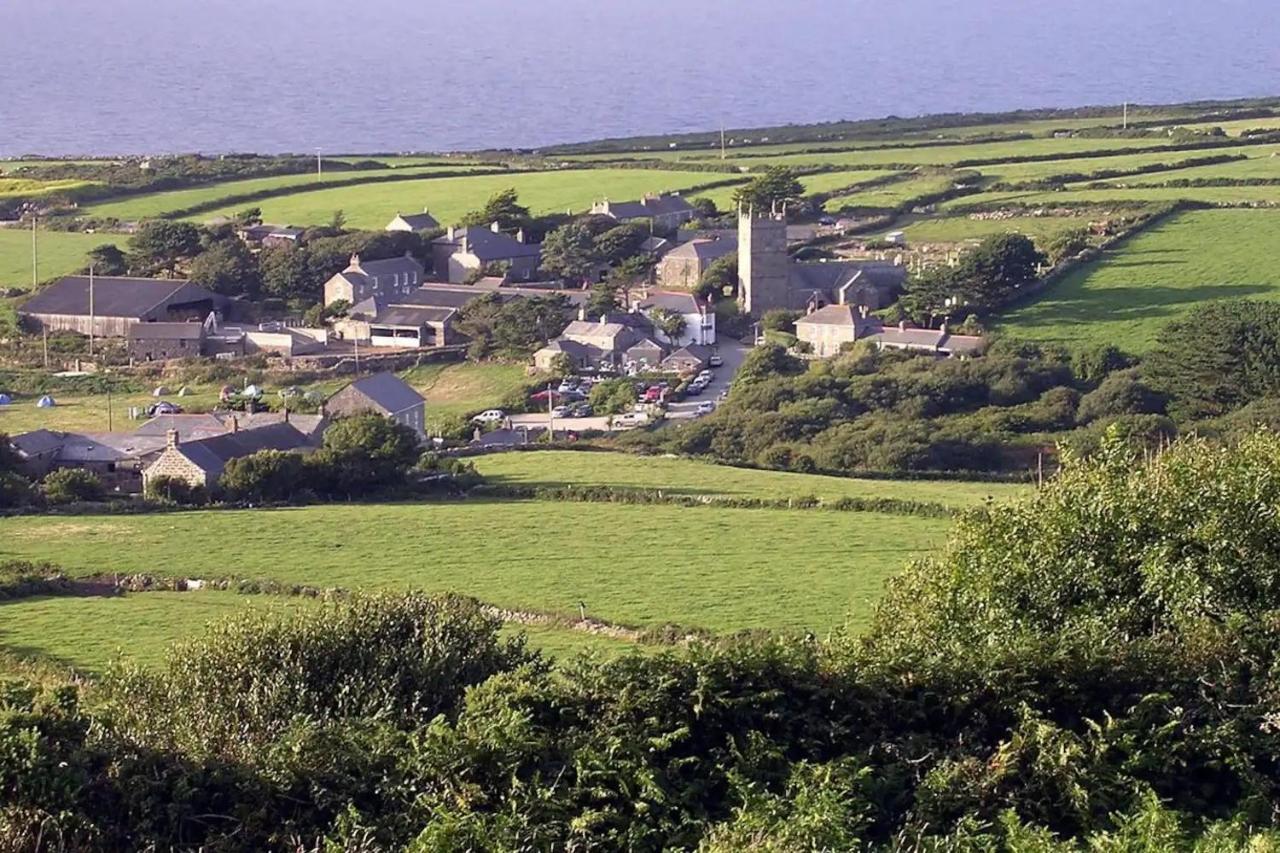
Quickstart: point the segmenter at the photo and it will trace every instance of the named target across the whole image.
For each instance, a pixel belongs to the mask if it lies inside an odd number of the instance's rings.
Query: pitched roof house
[[[179,479],[194,487],[213,488],[227,465],[231,461],[264,450],[288,451],[309,449],[310,445],[300,432],[284,421],[254,429],[239,429],[237,421],[232,421],[230,431],[218,435],[183,442],[176,430],[170,430],[165,437],[165,449],[143,472],[144,487],[160,477]]]
[[[354,305],[372,296],[393,296],[406,294],[422,284],[425,271],[421,263],[407,253],[400,257],[379,260],[365,261],[357,254],[352,256],[347,267],[329,279],[324,286],[324,298],[326,306],[342,299]]]
[[[334,415],[351,415],[364,412],[375,412],[412,429],[421,438],[425,438],[425,400],[420,394],[393,373],[386,372],[360,378],[337,392],[326,401],[325,412]]]
[[[620,222],[644,220],[652,220],[655,229],[673,231],[682,224],[695,218],[697,209],[681,196],[673,194],[651,195],[643,196],[639,201],[613,202],[607,199],[592,205],[591,214],[607,216]]]
[[[117,277],[94,277],[91,282],[89,276],[68,276],[46,286],[20,306],[17,313],[32,329],[64,330],[104,337],[124,337],[134,324],[145,322],[201,320],[227,304],[226,299],[186,280],[176,280]]]
[[[390,232],[414,232],[419,233],[440,229],[440,224],[425,208],[421,214],[406,214],[398,213],[384,229]]]
[[[715,261],[737,251],[738,245],[736,237],[694,239],[676,246],[663,256],[656,269],[657,280],[660,286],[667,289],[680,289],[691,290],[696,287],[709,266]]]
[[[41,477],[57,468],[80,468],[96,473],[107,487],[125,492],[136,492],[141,488],[141,470],[165,448],[165,438],[125,433],[73,433],[43,429],[11,437],[10,442],[17,454],[21,468],[28,476]]]
[[[716,341],[715,315],[708,305],[688,291],[653,290],[637,294],[631,301],[632,306],[651,320],[657,311],[671,312],[680,316],[684,321],[684,330],[672,340],[655,322],[654,332],[664,343],[677,348],[691,344],[704,345],[714,345]]]
[[[474,226],[459,228],[450,227],[446,233],[432,241],[433,265],[437,275],[450,282],[461,283],[480,273],[490,264],[502,264],[508,267],[504,279],[512,281],[532,281],[540,263],[541,250],[539,245],[524,242],[523,232],[519,232],[515,238],[503,233],[496,222],[488,228]]]
[[[826,357],[838,354],[844,344],[864,339],[871,341],[880,349],[888,348],[930,353],[942,357],[964,357],[979,354],[985,346],[985,339],[975,336],[951,335],[945,322],[939,330],[909,327],[904,322],[895,327],[883,325],[880,320],[868,316],[865,306],[835,304],[819,308],[798,319],[795,324],[797,338],[810,344],[814,355]]]

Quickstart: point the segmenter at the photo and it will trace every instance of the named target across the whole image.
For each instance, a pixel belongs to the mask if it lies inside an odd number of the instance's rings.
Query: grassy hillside
[[[1164,323],[1207,300],[1242,297],[1280,299],[1280,281],[1271,247],[1280,246],[1280,211],[1214,210],[1183,213],[1142,234],[1055,285],[1037,300],[1000,318],[1000,332],[1015,337],[1068,344],[1111,343],[1135,354],[1151,348]]]
[[[498,605],[576,615],[579,601],[596,617],[635,625],[694,624],[720,631],[767,628],[823,631],[846,621],[863,625],[886,580],[912,556],[939,544],[948,522],[931,518],[814,510],[731,510],[605,504],[472,501],[460,503],[364,506],[330,505],[281,510],[214,511],[138,516],[23,517],[0,520],[0,558],[48,559],[78,574],[153,570],[163,554],[165,570],[197,577],[229,573],[301,583],[354,588],[416,588],[472,594]]]
[[[84,265],[87,252],[98,245],[114,242],[123,245],[124,239],[121,235],[42,231],[38,233],[39,281],[45,281],[72,273]],[[0,228],[0,287],[30,287],[32,280],[32,238],[29,230],[10,228]]]
[[[335,210],[343,210],[349,227],[381,229],[397,211],[429,208],[441,223],[456,222],[463,214],[481,207],[490,196],[512,186],[518,190],[520,201],[536,214],[573,210],[582,213],[592,202],[607,197],[619,200],[634,199],[647,192],[674,191],[735,177],[726,173],[632,169],[597,169],[430,179],[377,184],[325,190],[305,191],[260,202],[265,220],[307,225],[328,222]],[[232,215],[236,210],[228,208],[201,215],[198,219]]]
[[[535,451],[489,455],[474,459],[477,469],[495,482],[520,485],[577,486],[609,485],[627,488],[659,489],[672,494],[711,495],[734,497],[783,498],[815,496],[829,501],[843,497],[890,498],[938,503],[954,507],[973,506],[989,499],[1000,500],[1028,494],[1031,487],[1012,484],[934,481],[896,481],[848,478],[735,468],[673,457],[647,457],[610,453],[563,451]]]

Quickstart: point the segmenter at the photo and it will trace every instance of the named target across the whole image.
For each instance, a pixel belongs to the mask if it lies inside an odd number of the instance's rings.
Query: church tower
[[[790,261],[787,252],[785,215],[774,211],[767,214],[756,214],[752,208],[740,206],[738,216],[738,263],[739,267],[738,298],[743,311],[757,318],[771,308],[790,308]]]

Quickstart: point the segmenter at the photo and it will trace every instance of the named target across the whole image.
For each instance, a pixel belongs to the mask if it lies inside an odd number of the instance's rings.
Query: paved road
[[[717,350],[725,362],[722,366],[714,369],[715,377],[703,394],[669,406],[667,415],[670,420],[696,418],[696,406],[704,400],[716,401],[721,391],[728,387],[750,348],[735,340],[729,339],[719,345]],[[582,418],[558,418],[555,422],[555,429],[586,430],[609,430],[609,417],[602,416]],[[516,414],[510,416],[512,426],[547,427],[549,416],[545,411],[540,413]]]

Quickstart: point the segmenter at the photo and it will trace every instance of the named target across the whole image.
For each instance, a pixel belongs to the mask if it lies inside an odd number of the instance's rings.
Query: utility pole
[[[317,147],[316,149],[317,178],[318,181],[322,180],[322,167],[321,148]]]
[[[94,278],[95,266],[91,264],[89,270],[88,300],[89,306],[89,355],[92,357],[94,353],[94,334],[95,328],[94,305]]]
[[[1128,105],[1126,100],[1123,105],[1123,111],[1122,128],[1127,130],[1127,123]]]
[[[726,159],[726,154],[725,131],[724,126],[722,121],[720,129],[720,138],[721,158],[722,160]]]
[[[108,385],[107,396],[108,433],[109,432],[113,431],[113,419],[112,398],[110,388]]]
[[[549,383],[547,387],[548,393],[548,441],[554,441],[554,409],[552,385]]]
[[[34,292],[38,285],[38,250],[37,229],[38,217],[33,210],[32,217],[32,290]]]

